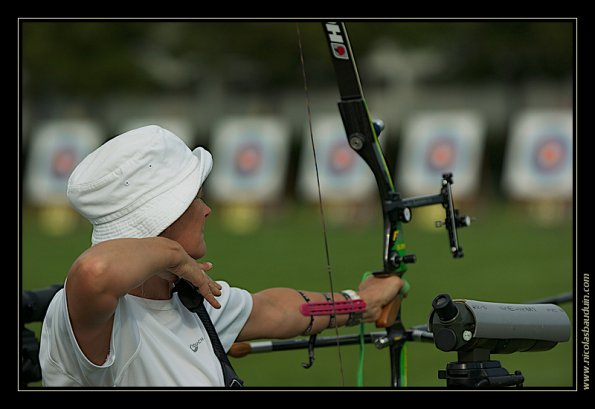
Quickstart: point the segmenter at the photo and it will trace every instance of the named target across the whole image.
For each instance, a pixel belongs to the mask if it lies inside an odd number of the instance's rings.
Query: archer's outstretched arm
[[[343,326],[349,318],[348,314],[337,315],[334,324],[330,317],[325,315],[311,317],[302,315],[300,311],[300,305],[306,303],[306,299],[314,303],[325,302],[332,297],[327,293],[308,291],[300,291],[289,288],[271,288],[253,294],[253,308],[250,316],[238,337],[237,341],[245,341],[266,338],[276,338],[281,339],[314,334],[335,326]],[[397,297],[404,282],[397,276],[385,277],[381,278],[370,276],[359,286],[358,295],[365,301],[367,306],[362,318],[364,322],[374,322],[379,316],[383,307]],[[341,293],[334,293],[334,301],[343,301],[347,298]]]

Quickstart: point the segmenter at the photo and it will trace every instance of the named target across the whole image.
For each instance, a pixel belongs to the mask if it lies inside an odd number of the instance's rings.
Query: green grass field
[[[454,298],[466,298],[484,301],[520,303],[573,290],[573,233],[570,221],[545,227],[534,222],[521,208],[502,205],[472,209],[477,220],[471,228],[459,231],[466,257],[457,260],[450,258],[446,233],[422,228],[414,215],[414,222],[404,227],[409,251],[417,255],[418,262],[410,266],[406,276],[411,285],[410,294],[401,307],[405,326],[425,323],[431,310],[431,300],[440,293],[448,293]],[[223,215],[215,209],[207,223],[206,233],[208,252],[206,259],[213,262],[212,276],[253,292],[269,287],[289,287],[322,291],[329,291],[321,226],[317,208],[294,208],[277,213],[257,230],[248,234],[235,234],[223,225]],[[315,365],[307,370],[300,367],[307,359],[307,350],[255,354],[231,361],[247,386],[265,387],[333,388],[342,386],[337,348],[317,349]],[[90,243],[90,226],[82,221],[72,234],[56,237],[43,232],[38,223],[38,212],[24,208],[22,216],[22,284],[24,289],[35,289],[62,282],[72,262]],[[334,289],[356,288],[363,272],[381,267],[381,238],[380,211],[375,209],[370,224],[347,227],[329,223],[328,230]],[[550,351],[491,356],[510,372],[521,369],[528,387],[568,387],[573,385],[574,336],[569,343],[560,344]],[[408,384],[412,387],[443,387],[445,383],[437,378],[437,371],[456,359],[456,354],[440,352],[433,344],[408,343]],[[364,377],[365,386],[386,388],[389,384],[389,353],[369,345],[366,349]],[[345,387],[356,385],[358,346],[341,347]],[[573,307],[570,303],[563,306],[573,321]],[[355,332],[351,329],[343,329],[342,333]],[[335,331],[326,331],[323,335],[332,335]],[[38,332],[40,325],[31,325]]]

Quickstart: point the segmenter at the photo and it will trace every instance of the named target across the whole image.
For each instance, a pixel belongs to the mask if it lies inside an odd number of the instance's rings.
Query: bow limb
[[[373,273],[379,276],[392,274],[403,275],[407,270],[407,264],[415,261],[415,256],[405,254],[406,246],[401,223],[409,221],[411,217],[409,208],[404,205],[399,194],[396,190],[379,141],[378,136],[383,126],[380,122],[373,122],[363,95],[361,82],[347,33],[344,23],[330,22],[324,22],[323,27],[331,54],[341,99],[338,105],[350,147],[368,164],[375,178],[380,196],[384,223],[383,256],[383,269]],[[396,319],[400,298],[384,308],[381,319],[377,323],[378,327],[387,327]]]
[[[458,258],[463,257],[463,250],[458,241],[457,228],[469,226],[471,218],[459,214],[455,208],[452,193],[452,174],[446,173],[442,175],[440,194],[402,199],[389,172],[378,137],[383,128],[382,122],[373,122],[364,98],[360,79],[349,39],[344,23],[340,22],[322,22],[323,28],[332,58],[340,94],[339,109],[349,144],[369,166],[376,180],[380,196],[384,223],[383,254],[383,269],[373,273],[378,276],[396,275],[401,276],[407,271],[407,264],[415,262],[416,258],[414,254],[405,254],[406,247],[401,224],[411,221],[411,208],[437,204],[441,204],[445,210],[445,219],[436,223],[437,227],[445,226],[448,234],[450,250],[453,257]],[[402,385],[403,372],[402,367],[403,358],[401,354],[405,341],[405,330],[400,319],[401,296],[383,308],[381,316],[376,323],[377,327],[387,328],[386,343],[390,346],[392,386],[398,387]]]
[[[406,247],[401,224],[411,219],[410,210],[403,203],[390,174],[378,137],[383,127],[381,122],[373,122],[364,98],[361,82],[345,26],[343,22],[322,22],[323,28],[332,58],[341,99],[338,105],[342,120],[350,147],[368,164],[375,178],[380,196],[384,223],[383,248],[382,252],[383,262],[382,270],[373,273],[378,276],[396,275],[401,276],[407,271],[407,264],[415,261],[415,256],[405,254]],[[376,322],[377,327],[387,328],[387,335],[391,364],[391,383],[395,388],[404,384],[403,349],[405,340],[403,336],[404,328],[400,319],[400,310],[401,298],[397,296],[394,301],[384,307],[380,317]]]

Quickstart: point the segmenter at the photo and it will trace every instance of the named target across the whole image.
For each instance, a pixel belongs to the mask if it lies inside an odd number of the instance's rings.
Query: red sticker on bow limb
[[[332,50],[335,57],[335,58],[347,60],[349,59],[346,47],[342,44],[336,43],[331,43]]]

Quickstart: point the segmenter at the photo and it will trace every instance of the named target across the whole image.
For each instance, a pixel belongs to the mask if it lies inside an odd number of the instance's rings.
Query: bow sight
[[[445,220],[440,220],[435,222],[435,226],[439,228],[444,226],[447,230],[450,250],[454,258],[462,258],[464,255],[463,249],[459,243],[457,231],[458,228],[470,226],[472,218],[466,215],[461,215],[454,205],[454,200],[452,191],[453,177],[452,173],[444,173],[442,176],[440,194],[420,196],[405,199],[401,199],[400,193],[396,191],[389,191],[383,207],[386,209],[390,222],[395,224],[397,220],[404,223],[409,223],[412,219],[412,208],[441,204],[445,210]],[[401,263],[414,263],[416,260],[416,255],[410,254],[400,256],[397,251],[389,251],[388,258],[394,269],[398,269]],[[379,136],[384,127],[383,121],[378,120],[374,120],[373,124],[375,132]],[[364,142],[362,141],[355,145],[362,149]],[[353,149],[352,140],[358,137],[354,137],[349,140]]]

